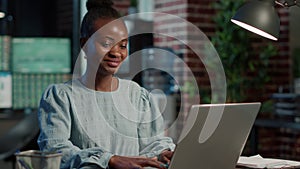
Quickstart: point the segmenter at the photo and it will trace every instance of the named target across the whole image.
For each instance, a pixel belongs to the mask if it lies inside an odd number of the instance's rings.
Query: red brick
[[[279,40],[275,42],[270,40],[265,39],[259,36],[249,32],[251,42],[253,47],[253,51],[260,51],[261,47],[270,42],[278,48],[278,54],[272,57],[269,64],[267,72],[271,77],[270,82],[267,83],[261,91],[259,91],[253,89],[249,89],[249,99],[262,99],[262,101],[270,98],[271,94],[277,91],[280,86],[287,85],[291,82],[291,59],[289,55],[289,19],[289,10],[278,7],[278,12],[281,20],[280,27],[280,36]],[[156,0],[156,8],[162,8],[168,6],[173,6],[182,5],[182,3],[188,3],[185,9],[171,10],[167,11],[173,14],[186,12],[187,14],[185,19],[198,27],[202,31],[203,31],[208,38],[212,37],[215,33],[216,29],[214,21],[212,19],[217,10],[211,8],[211,3],[218,0],[196,0],[176,1],[165,3],[159,0]],[[193,73],[197,80],[198,84],[201,88],[210,89],[210,82],[204,66],[201,60],[197,61],[198,58],[185,44],[171,43],[170,42],[178,41],[171,38],[157,38],[153,41],[161,45],[169,45],[176,50],[186,49],[183,53],[183,60],[187,61],[187,65],[192,69]],[[171,20],[155,21],[154,19],[154,29],[158,30],[162,30],[166,32],[171,32],[176,34],[178,32],[186,31],[188,36],[194,36],[189,28],[181,25],[173,26],[168,29],[162,27],[175,23]],[[257,60],[259,57],[259,52],[253,52],[252,60]],[[247,72],[249,78],[253,78],[256,74],[256,72]],[[187,75],[179,70],[177,71],[178,76],[182,76]],[[179,37],[183,39],[185,35]]]

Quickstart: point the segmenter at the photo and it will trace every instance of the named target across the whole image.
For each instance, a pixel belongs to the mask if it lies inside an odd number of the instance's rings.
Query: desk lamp
[[[275,6],[277,4],[283,7],[289,7],[294,6],[296,5],[300,7],[300,0],[286,0],[282,1],[276,0],[252,0],[254,1],[249,1],[246,3],[240,8],[238,10],[234,16],[232,17],[231,21],[241,27],[255,33],[272,40],[278,40],[279,36],[280,26],[280,22],[278,14],[276,13]]]

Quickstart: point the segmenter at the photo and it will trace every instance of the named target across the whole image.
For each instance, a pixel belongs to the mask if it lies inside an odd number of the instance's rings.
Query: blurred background
[[[243,153],[245,155],[260,154],[264,157],[270,157],[300,160],[300,53],[300,8],[296,6],[286,8],[275,6],[280,18],[280,35],[278,41],[269,40],[242,29],[230,22],[231,17],[246,0],[113,0],[115,8],[123,15],[134,14],[140,12],[161,12],[178,16],[198,27],[212,43],[217,51],[222,62],[226,76],[227,86],[227,93],[226,102],[243,102],[260,101],[263,105]],[[86,11],[85,0],[44,1],[32,0],[0,0],[0,126],[0,168],[14,168],[14,152],[18,150],[37,149],[36,140],[38,129],[36,118],[36,114],[42,92],[49,84],[63,82],[71,79],[80,50],[79,41],[80,22]],[[134,80],[144,87],[149,90],[160,89],[156,96],[160,103],[166,120],[166,127],[170,126],[178,118],[179,122],[173,129],[165,131],[167,135],[177,139],[191,104],[208,103],[212,102],[210,80],[204,65],[201,60],[190,47],[184,44],[178,39],[162,34],[145,33],[129,37],[129,52],[135,57],[129,57],[120,70],[118,76]],[[125,21],[131,29],[140,31],[149,30],[166,32],[190,38],[196,35],[190,30],[185,23],[173,23],[168,17],[162,16],[153,17],[149,16]],[[148,64],[159,59],[161,65],[170,65],[171,70],[145,69]],[[197,84],[193,84],[188,69],[180,66],[178,59],[184,62],[192,72]],[[202,42],[195,42],[196,47]],[[144,70],[132,75],[137,70]],[[135,56],[137,52],[143,57]]]

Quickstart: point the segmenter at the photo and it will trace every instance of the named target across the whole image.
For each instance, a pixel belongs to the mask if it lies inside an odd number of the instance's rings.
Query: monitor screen
[[[70,73],[71,69],[71,44],[70,39],[66,38],[59,38],[37,37],[17,37],[12,39],[12,71],[19,73]]]

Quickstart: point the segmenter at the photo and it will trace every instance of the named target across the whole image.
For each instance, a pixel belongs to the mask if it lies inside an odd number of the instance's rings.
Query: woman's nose
[[[110,54],[116,56],[117,57],[121,57],[120,47],[117,45],[116,45],[112,47],[110,51]]]

